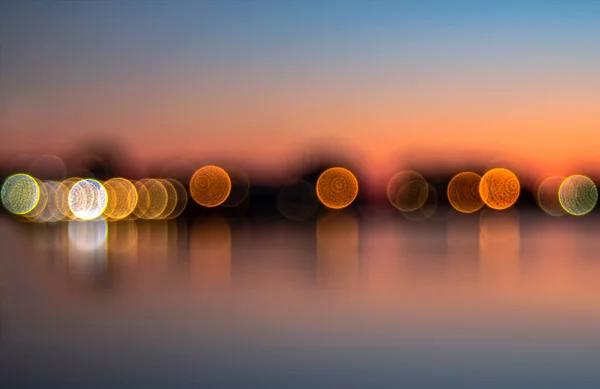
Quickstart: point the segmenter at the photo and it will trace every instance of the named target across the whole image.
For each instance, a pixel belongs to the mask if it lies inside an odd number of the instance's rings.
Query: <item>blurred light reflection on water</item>
[[[378,383],[416,387],[476,387],[485,379],[486,387],[513,388],[560,387],[561,381],[578,388],[596,387],[600,380],[594,365],[600,354],[600,299],[600,243],[594,236],[599,222],[590,217],[571,220],[487,210],[474,215],[456,215],[446,221],[410,222],[401,217],[366,216],[347,211],[322,213],[314,223],[229,221],[220,219],[92,223],[16,224],[4,219],[0,223],[0,238],[3,250],[0,262],[0,381],[3,387],[180,387],[330,387]]]

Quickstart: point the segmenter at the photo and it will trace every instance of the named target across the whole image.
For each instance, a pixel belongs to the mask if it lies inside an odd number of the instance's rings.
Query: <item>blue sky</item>
[[[501,147],[511,147],[524,134],[532,140],[544,133],[555,133],[562,124],[582,120],[573,130],[573,144],[585,142],[595,124],[593,103],[600,100],[600,1],[368,1],[336,0],[313,1],[154,1],[4,1],[0,3],[0,43],[2,47],[2,74],[0,93],[0,131],[23,136],[13,142],[17,149],[37,142],[43,146],[62,145],[102,130],[107,137],[118,136],[131,143],[144,135],[150,149],[161,142],[165,149],[187,147],[156,133],[157,126],[171,127],[169,137],[210,136],[205,147],[222,142],[225,135],[241,139],[228,144],[237,149],[247,146],[246,134],[254,133],[259,144],[269,139],[278,144],[295,144],[323,134],[346,139],[349,143],[368,144],[377,124],[382,142],[394,143],[399,133],[423,141],[440,136],[439,123],[449,123],[444,133],[486,143],[497,129],[483,129],[481,123],[494,122],[494,110],[515,135]],[[548,150],[556,150],[562,140],[548,138]],[[570,106],[561,117],[551,118],[557,107]],[[504,117],[517,117],[512,123]]]

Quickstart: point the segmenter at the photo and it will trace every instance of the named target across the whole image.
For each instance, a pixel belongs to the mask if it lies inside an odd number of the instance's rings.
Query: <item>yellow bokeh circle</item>
[[[571,215],[580,216],[584,215],[592,211],[598,200],[598,191],[594,182],[589,177],[582,175],[574,175],[566,178],[559,187],[559,198],[561,206]]]
[[[107,191],[107,205],[104,214],[108,220],[118,220],[125,219],[134,212],[138,202],[138,193],[134,184],[130,181],[124,178],[116,177],[105,182],[104,185]]]
[[[2,203],[7,210],[12,213],[18,215],[23,215],[32,211],[37,206],[40,199],[40,188],[38,182],[33,177],[26,174],[16,174],[8,177],[4,182],[0,194]]]
[[[168,194],[163,184],[158,179],[143,179],[136,182],[135,184],[138,194],[138,203],[133,213],[138,218],[147,220],[158,219],[166,209],[168,200]]]
[[[427,200],[429,192],[429,185],[422,175],[415,171],[408,170],[399,172],[392,177],[388,183],[386,192],[389,202],[396,208],[402,212],[413,212],[423,207]]]

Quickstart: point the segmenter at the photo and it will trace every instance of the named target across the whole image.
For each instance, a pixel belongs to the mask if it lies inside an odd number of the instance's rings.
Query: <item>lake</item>
[[[76,222],[47,224],[19,223],[5,216],[0,219],[0,387],[5,388],[337,388],[600,388],[600,241],[597,236],[600,225],[594,216],[554,218],[537,213],[487,211],[470,215],[457,215],[439,220],[414,221],[369,209],[325,214],[310,222],[210,219],[145,222]]]

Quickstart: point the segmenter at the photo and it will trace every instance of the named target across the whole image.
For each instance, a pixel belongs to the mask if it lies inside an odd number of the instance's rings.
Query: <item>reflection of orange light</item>
[[[453,177],[449,183],[447,191],[448,199],[453,208],[460,212],[467,213],[472,213],[477,211],[483,207],[484,203],[479,193],[479,189],[481,178],[478,174],[471,172],[462,172]]]
[[[154,179],[143,179],[134,183],[138,193],[138,204],[134,211],[135,216],[142,219],[157,219],[164,211],[167,205],[167,193],[165,188],[162,183]]]
[[[485,173],[481,179],[479,190],[482,201],[491,208],[498,210],[506,209],[513,205],[518,199],[520,192],[520,184],[516,175],[508,169],[500,168],[495,168]]]
[[[480,215],[480,236],[479,240],[480,250],[480,275],[484,280],[485,287],[492,289],[494,293],[518,293],[517,288],[520,275],[520,233],[519,216],[515,209],[504,212],[499,212],[486,208]]]
[[[156,260],[155,264],[161,267],[168,266],[168,261],[166,260],[169,256],[169,226],[167,221],[156,219],[152,219],[151,223],[137,223],[138,237],[138,256],[140,260]]]
[[[231,191],[231,181],[229,176],[225,170],[216,166],[206,166],[197,170],[192,177],[190,181],[190,192],[193,199],[199,204],[205,207],[217,207],[226,201]]]
[[[559,190],[560,186],[565,179],[564,177],[558,176],[552,176],[543,180],[537,189],[536,198],[538,205],[543,211],[552,216],[561,216],[567,213],[561,206],[559,198]]]
[[[356,198],[358,194],[358,182],[354,174],[345,168],[335,167],[327,170],[321,174],[317,181],[316,188],[316,194],[321,203],[327,207],[333,209],[341,209],[350,205]]]
[[[138,200],[138,194],[136,188],[133,183],[123,178],[112,178],[104,183],[105,188],[107,191],[107,205],[104,214],[110,220],[118,220],[126,218],[135,210]]]
[[[392,177],[387,186],[387,198],[394,207],[403,212],[410,212],[418,210],[424,205],[427,200],[429,189],[427,182],[419,173],[412,171],[402,171]]]
[[[515,248],[518,249],[520,240],[519,215],[515,210],[500,213],[492,210],[487,209],[479,216],[480,226],[480,247],[491,254],[501,258],[509,253],[514,254]]]
[[[136,221],[119,220],[118,222],[112,223],[108,231],[107,239],[108,249],[112,254],[125,254],[133,260],[136,253],[137,255],[137,249],[138,233]]]
[[[209,287],[213,288],[224,287],[229,287],[231,283],[231,229],[229,223],[224,219],[218,218],[200,221],[194,224],[191,232],[190,243],[190,269],[192,278],[198,287]]]
[[[358,278],[359,268],[359,258],[358,241],[359,229],[358,222],[353,214],[344,212],[321,216],[317,221],[316,236],[317,234],[317,254],[318,264],[317,275],[319,282],[332,286],[350,286],[356,282]]]

